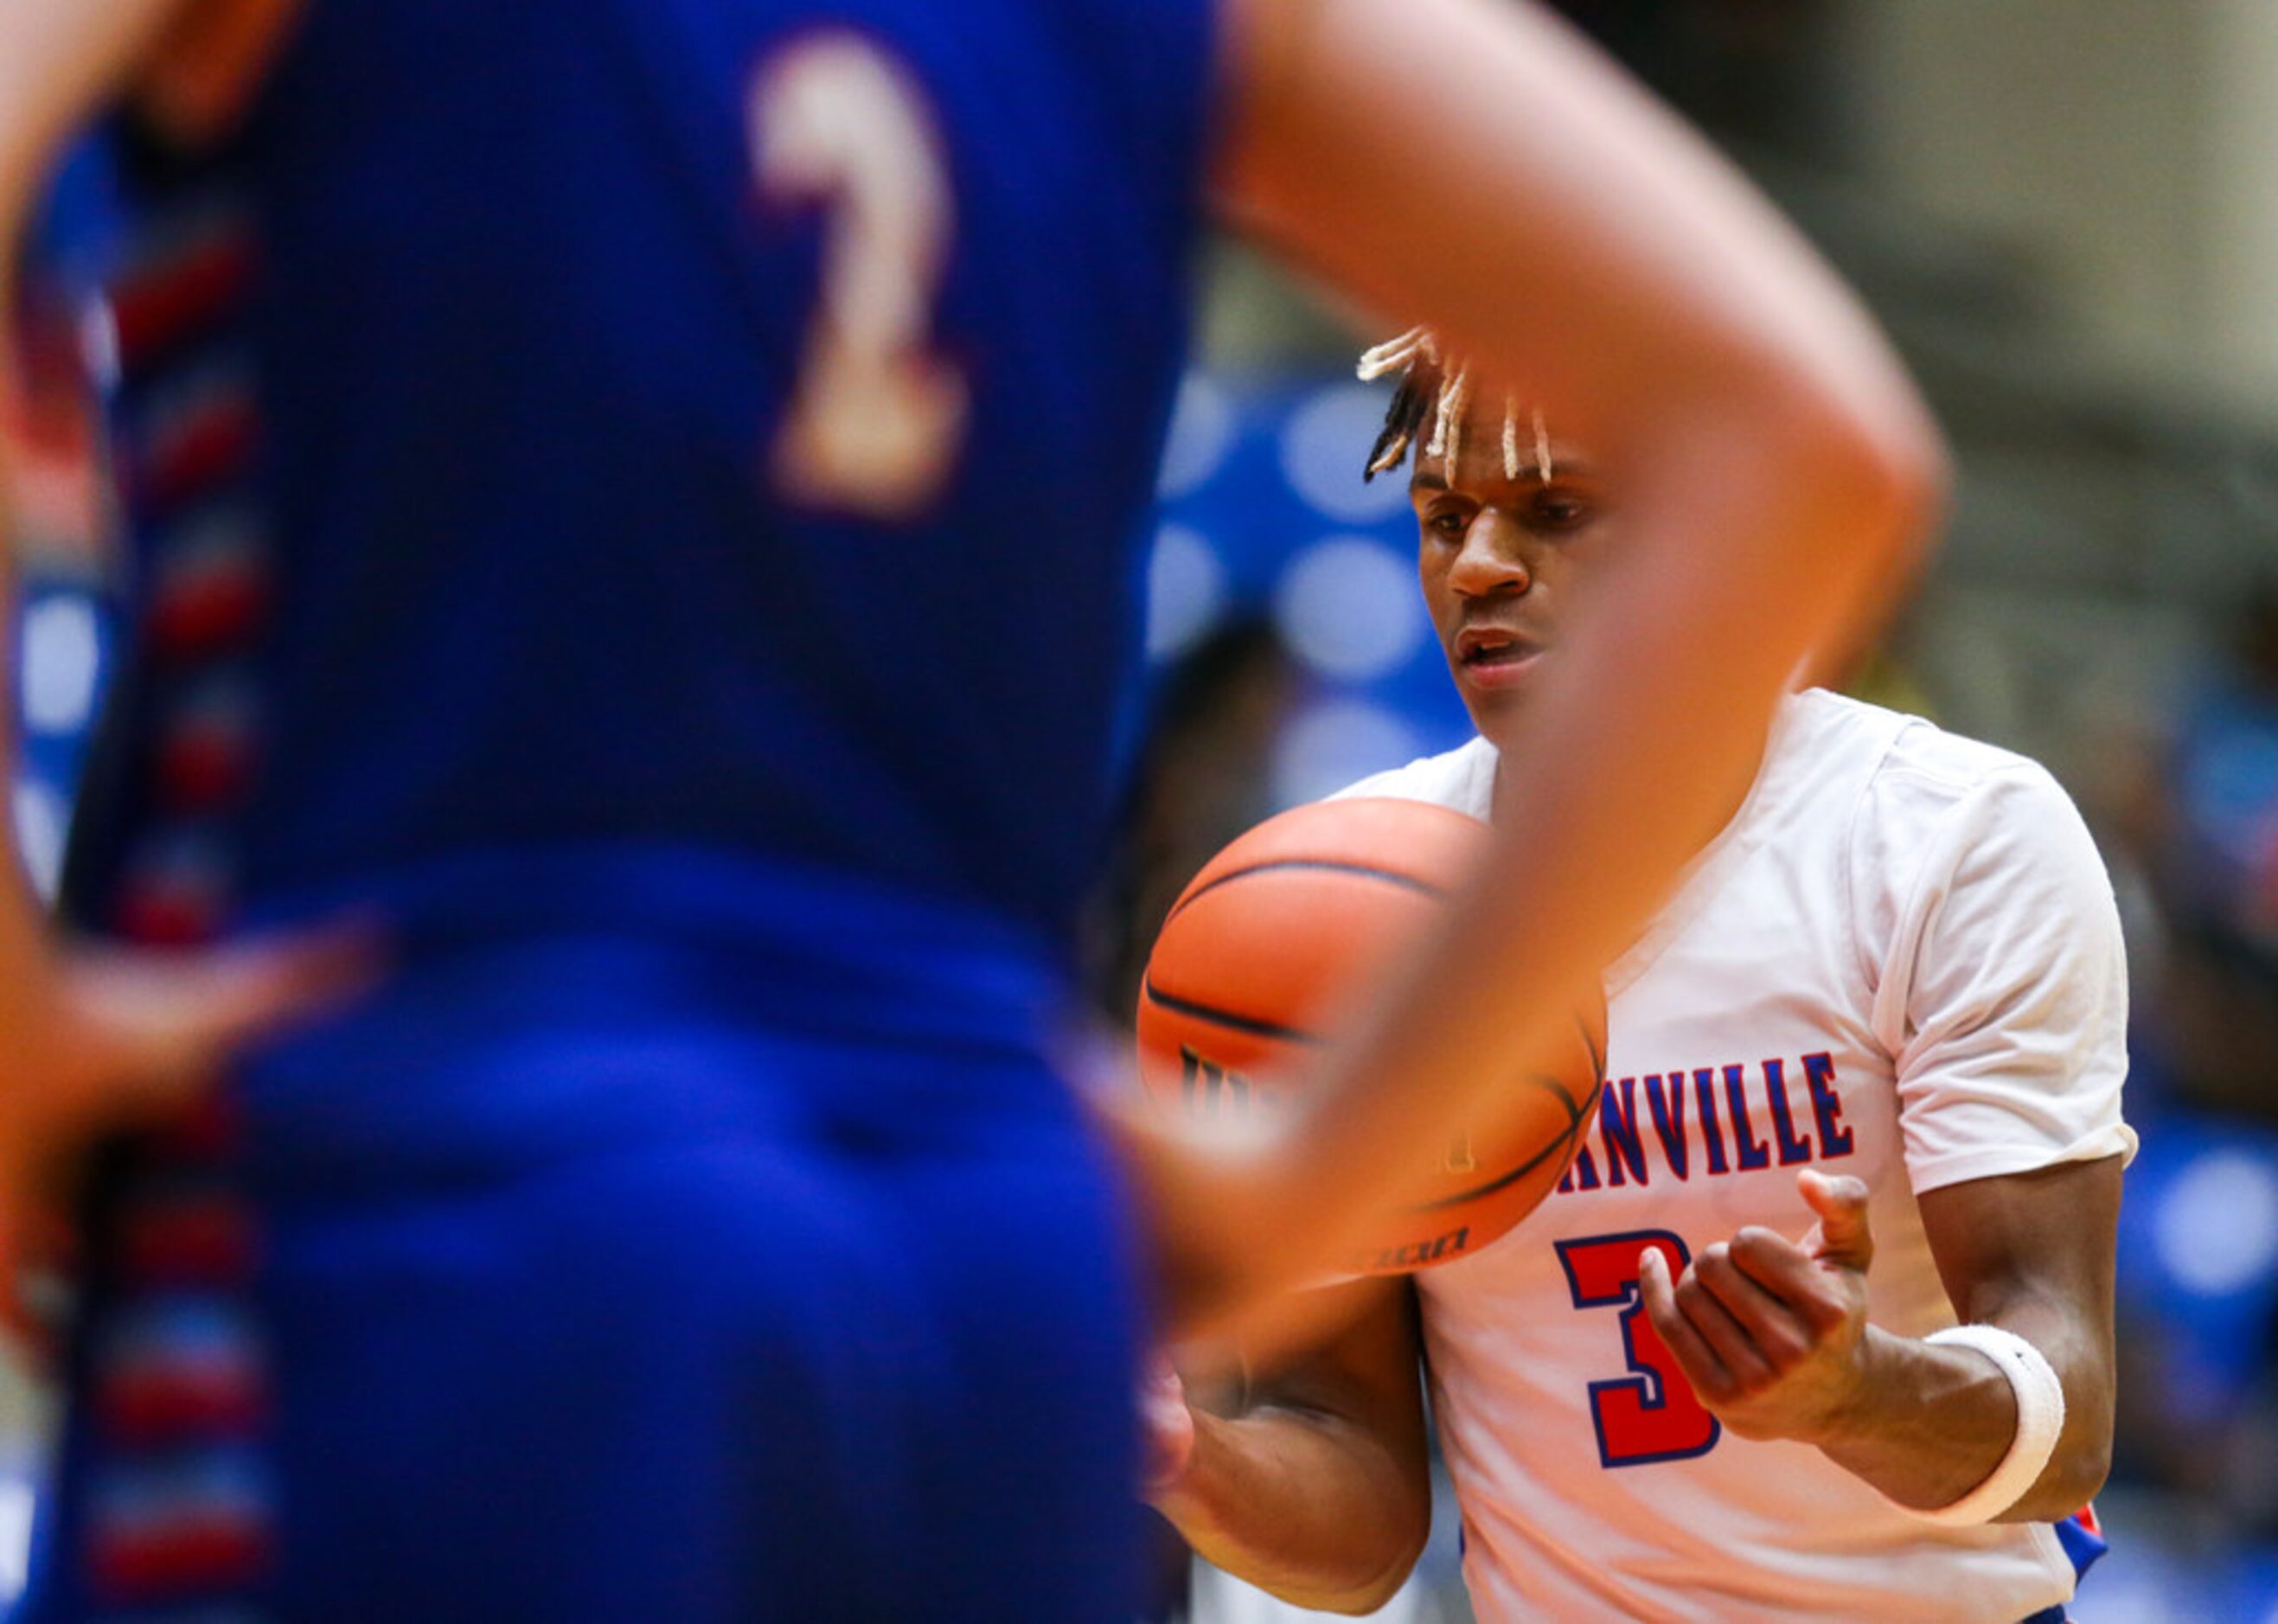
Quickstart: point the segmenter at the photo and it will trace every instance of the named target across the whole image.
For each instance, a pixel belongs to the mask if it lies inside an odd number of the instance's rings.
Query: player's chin
[[[1508,750],[1513,731],[1526,712],[1528,696],[1520,689],[1481,686],[1466,681],[1462,668],[1456,668],[1456,682],[1476,730],[1499,750]]]

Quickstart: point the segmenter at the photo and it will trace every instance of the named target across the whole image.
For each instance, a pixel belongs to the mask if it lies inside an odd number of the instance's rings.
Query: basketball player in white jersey
[[[1541,1210],[1472,1257],[1404,1280],[1358,1283],[1352,1328],[1214,1415],[1153,1393],[1160,1508],[1217,1564],[1301,1604],[1363,1612],[1393,1592],[1413,1561],[1430,1517],[1416,1328],[1463,1516],[1466,1579],[1482,1619],[2060,1619],[2095,1531],[2075,1519],[2105,1475],[2114,1405],[2112,1279],[2121,1168],[2135,1142],[2120,1113],[2126,999],[2119,925],[2106,873],[2074,806],[2038,765],[1907,717],[1813,690],[1784,703],[1754,771],[1725,788],[1729,819],[1671,902],[1608,974],[1610,1048],[1600,1118]],[[1619,497],[1517,401],[1473,399],[1465,373],[1421,331],[1370,355],[1363,373],[1405,372],[1370,473],[1395,469],[1412,447],[1423,591],[1479,737],[1456,751],[1364,781],[1346,794],[1420,798],[1487,820],[1528,763],[1497,752],[1620,539]]]

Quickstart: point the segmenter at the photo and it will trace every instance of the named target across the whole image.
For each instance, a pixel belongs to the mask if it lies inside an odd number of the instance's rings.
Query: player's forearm
[[[1429,1524],[1429,1483],[1415,1483],[1391,1455],[1361,1430],[1315,1413],[1264,1407],[1234,1418],[1196,1414],[1194,1458],[1178,1483],[1155,1496],[1155,1503],[1197,1552],[1225,1571],[1301,1606],[1359,1613],[1378,1608],[1399,1588],[1422,1550]]]
[[[1832,1460],[1903,1506],[1930,1510],[1953,1504],[1989,1477],[2003,1460],[2015,1437],[2019,1410],[2007,1376],[1985,1356],[1966,1347],[1932,1345],[1870,1328],[1861,1346],[1856,1400],[1831,1422],[1828,1434],[1811,1439]],[[2063,1315],[2020,1309],[2000,1323],[2039,1348],[2060,1376],[2067,1394],[2066,1424],[2048,1463],[2030,1489],[1999,1521],[2014,1522],[2056,1521],[2082,1508],[2100,1487],[2108,1465],[2111,1429],[2111,1394],[2096,1360]]]

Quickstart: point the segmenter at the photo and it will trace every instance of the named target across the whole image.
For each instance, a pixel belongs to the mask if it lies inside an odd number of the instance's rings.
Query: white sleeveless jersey
[[[1800,1166],[1859,1175],[1872,1189],[1871,1319],[1894,1333],[1917,1337],[1955,1323],[1919,1220],[1916,1194],[1953,1183],[2134,1151],[2121,1114],[2126,995],[2119,923],[2107,877],[2076,810],[2046,771],[2024,759],[1877,708],[1815,691],[1787,701],[1749,799],[1639,944],[1610,971],[1608,1079],[1599,1119],[1566,1178],[1533,1217],[1472,1258],[1418,1275],[1437,1421],[1464,1517],[1466,1578],[1483,1620],[1746,1619],[2018,1620],[2070,1597],[2075,1574],[2051,1528],[2032,1524],[1946,1530],[1917,1520],[1809,1446],[1726,1436],[1693,1398],[1639,1308],[1637,1259],[1646,1245],[1680,1262],[1750,1223],[1800,1237],[1812,1220],[1794,1186]],[[1484,818],[1491,809],[1496,752],[1477,741],[1342,792],[1424,799]]]

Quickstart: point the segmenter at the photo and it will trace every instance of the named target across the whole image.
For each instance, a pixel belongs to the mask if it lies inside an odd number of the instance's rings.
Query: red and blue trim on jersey
[[[111,840],[103,883],[67,903],[79,918],[117,939],[150,949],[193,948],[218,939],[233,911],[232,820],[254,782],[258,726],[253,664],[270,598],[265,542],[252,491],[263,437],[242,316],[256,271],[256,233],[227,189],[186,176],[137,235],[107,291],[118,470],[139,576],[121,738],[130,751],[110,764],[94,838]],[[226,1081],[185,1120],[121,1147],[98,1182],[88,1216],[85,1317],[79,1332],[79,1499],[70,1549],[58,1552],[88,1601],[122,1620],[169,1615],[186,1604],[249,1621],[275,1559],[276,1495],[265,1441],[274,1398],[269,1353],[249,1301],[263,1255],[260,1227],[242,1188],[242,1114]]]

